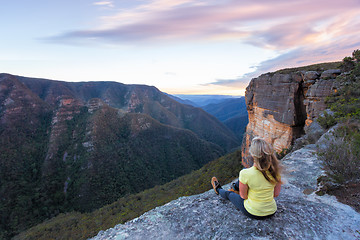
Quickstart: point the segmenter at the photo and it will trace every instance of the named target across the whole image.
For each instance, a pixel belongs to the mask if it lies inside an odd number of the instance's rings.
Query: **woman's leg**
[[[220,188],[218,189],[219,195],[225,199],[230,200],[233,204],[233,205],[247,216],[254,219],[258,219],[259,220],[268,218],[273,216],[274,214],[267,216],[256,216],[251,214],[245,209],[244,204],[244,199],[241,198],[240,195],[235,193],[231,191],[225,191],[224,189]]]
[[[219,194],[225,199],[229,200],[234,204],[236,208],[242,211],[246,210],[243,203],[244,199],[241,198],[240,195],[230,191],[225,191],[225,190],[221,188],[222,189],[218,189]]]

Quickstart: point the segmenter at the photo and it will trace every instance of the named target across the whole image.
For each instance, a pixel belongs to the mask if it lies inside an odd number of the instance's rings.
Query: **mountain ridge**
[[[69,96],[73,98],[80,98],[84,103],[88,101],[92,98],[98,98],[110,106],[130,112],[140,112],[148,114],[162,123],[191,130],[198,134],[202,138],[215,142],[219,145],[229,150],[239,144],[234,134],[224,127],[220,127],[219,134],[223,133],[221,137],[233,142],[231,146],[226,146],[218,141],[219,137],[214,137],[207,131],[202,130],[204,124],[199,124],[195,127],[192,126],[199,121],[196,120],[201,118],[201,122],[206,121],[216,129],[223,125],[215,118],[202,112],[197,108],[180,104],[166,95],[162,93],[153,86],[139,85],[127,85],[115,82],[86,82],[72,83],[60,81],[20,77],[21,81],[32,90],[41,95],[43,99],[53,105],[59,100],[54,96],[61,95]]]
[[[132,193],[164,183],[196,169],[240,145],[233,133],[214,117],[200,109],[183,105],[171,99],[153,87],[103,82],[68,83],[66,82],[13,76],[8,74],[0,74],[0,147],[1,157],[0,161],[1,183],[0,215],[3,216],[0,226],[2,237],[8,237],[45,219],[53,217],[60,213],[74,210],[89,211],[114,201],[123,195]]]

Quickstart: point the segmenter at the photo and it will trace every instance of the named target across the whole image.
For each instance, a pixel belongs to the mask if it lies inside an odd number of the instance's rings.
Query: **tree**
[[[358,49],[356,50],[354,50],[352,54],[353,58],[358,62],[360,62],[360,50]]]
[[[343,59],[343,63],[342,65],[343,71],[347,72],[352,70],[353,69],[355,65],[353,61],[353,58],[351,57],[346,57]]]

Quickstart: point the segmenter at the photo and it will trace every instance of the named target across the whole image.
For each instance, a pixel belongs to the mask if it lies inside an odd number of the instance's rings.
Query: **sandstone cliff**
[[[272,143],[277,152],[287,149],[294,141],[304,133],[304,128],[310,126],[314,120],[326,107],[325,98],[337,90],[335,79],[341,73],[340,69],[317,69],[316,71],[296,70],[289,69],[272,73],[263,74],[257,78],[252,79],[246,90],[245,96],[249,118],[249,123],[247,126],[243,141],[242,151],[244,156],[243,163],[246,166],[251,159],[246,158],[248,155],[248,148],[254,136],[260,136]]]

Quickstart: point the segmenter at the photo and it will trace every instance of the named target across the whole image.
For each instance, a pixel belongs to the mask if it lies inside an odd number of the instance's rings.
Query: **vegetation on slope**
[[[322,63],[305,66],[301,67],[291,68],[282,69],[275,72],[273,74],[277,73],[284,74],[288,74],[293,72],[304,71],[324,71],[330,69],[337,69],[341,67],[342,66],[342,62],[329,62],[327,63]]]
[[[355,50],[352,57],[345,57],[342,64],[343,69],[347,72],[338,76],[337,81],[340,87],[337,92],[327,99],[327,103],[331,111],[325,112],[323,116],[317,120],[324,128],[329,128],[338,123],[340,127],[334,131],[333,135],[337,140],[333,142],[319,153],[319,157],[323,160],[325,169],[332,180],[339,184],[348,184],[351,182],[358,182],[360,179],[360,171],[359,167],[360,163],[360,80],[360,50]]]
[[[14,239],[26,239],[30,240],[51,239],[85,239],[94,236],[101,230],[105,230],[119,224],[139,216],[145,212],[182,196],[192,195],[201,193],[211,188],[210,182],[211,176],[217,176],[220,182],[229,182],[237,177],[241,168],[241,151],[236,151],[232,153],[208,163],[202,168],[163,185],[152,188],[139,193],[123,197],[112,203],[90,213],[85,213],[73,212],[60,215],[28,230],[15,237]]]
[[[41,171],[42,161],[45,157],[48,138],[48,132],[51,121],[51,112],[46,105],[29,91],[21,88],[21,83],[13,79],[5,79],[0,75],[0,183],[0,239],[8,238],[12,233],[18,229],[26,229],[28,221],[40,222],[33,219],[33,218],[43,214],[44,210],[42,205],[44,196],[38,192],[42,188],[41,177]]]
[[[238,146],[237,142],[230,131],[216,119],[203,111],[189,106],[185,107],[178,103],[161,95],[157,89],[142,86],[134,93],[138,86],[129,86],[116,83],[84,83],[74,84],[48,80],[20,78],[7,74],[0,74],[0,239],[9,239],[14,235],[59,214],[73,211],[88,212],[113,202],[127,194],[133,194],[170,181],[199,168],[208,162],[221,156],[228,150]],[[138,112],[127,113],[125,103],[129,104],[129,108],[136,105],[141,106],[143,101],[147,107]],[[180,123],[186,123],[188,129],[182,128],[181,124],[175,125],[167,124],[168,119],[173,119]],[[107,106],[105,100],[113,101],[125,110]],[[208,139],[216,139],[224,148]],[[124,95],[137,97],[131,101]],[[100,99],[89,99],[95,97],[103,97],[104,101]],[[155,120],[150,113],[160,118]],[[150,109],[151,104],[157,105]]]
[[[86,176],[86,180],[81,187],[81,196],[76,203],[76,210],[89,211],[113,202],[120,197],[129,193],[135,193],[165,183],[199,168],[211,160],[215,159],[224,154],[220,147],[200,139],[190,131],[164,125],[144,114],[127,114],[120,118],[116,109],[107,107],[99,110],[94,118],[93,146],[94,150],[88,160],[90,166]]]

